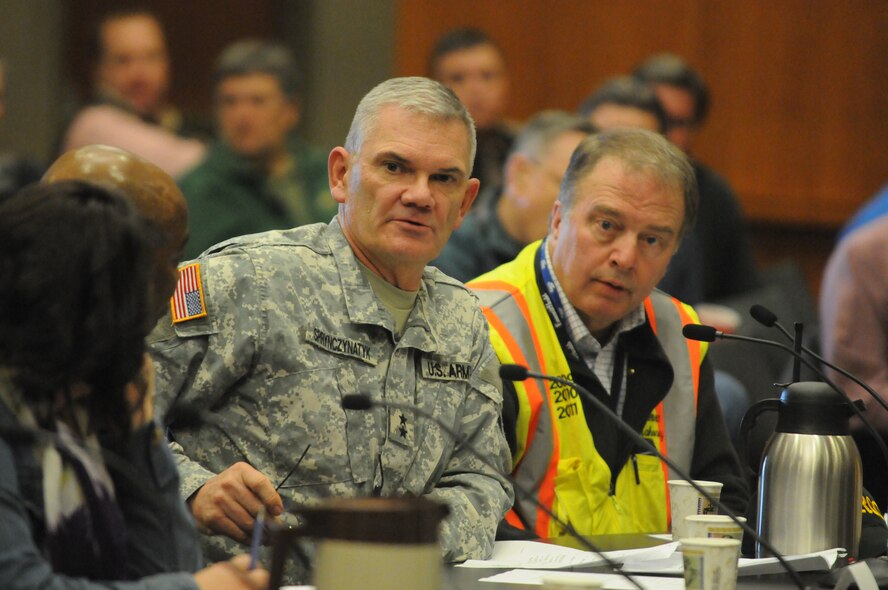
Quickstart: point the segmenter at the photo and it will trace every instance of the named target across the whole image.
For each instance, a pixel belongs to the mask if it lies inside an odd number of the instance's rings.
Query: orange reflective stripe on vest
[[[576,392],[559,388],[556,397],[550,384],[530,379],[514,385],[518,397],[519,415],[516,431],[519,453],[513,463],[513,475],[520,484],[538,491],[538,500],[557,514],[570,520],[581,534],[628,532],[665,532],[668,521],[668,505],[665,481],[670,477],[666,468],[651,455],[638,455],[618,473],[615,495],[608,496],[609,468],[598,455],[582,411],[565,412],[564,399],[569,392],[575,398]],[[528,246],[514,261],[469,283],[479,297],[490,326],[491,342],[501,362],[521,364],[541,373],[569,376],[570,370],[536,283],[533,260],[539,243]],[[656,290],[644,303],[647,318],[675,372],[675,380],[665,399],[657,406],[645,428],[659,439],[654,443],[680,466],[689,469],[693,451],[699,368],[707,348],[695,342],[691,346],[681,335],[681,326],[696,319],[693,310]],[[539,536],[548,537],[561,531],[530,502],[518,497],[515,508]],[[604,491],[589,487],[591,480],[599,481]],[[514,524],[518,519],[514,517],[507,519]]]

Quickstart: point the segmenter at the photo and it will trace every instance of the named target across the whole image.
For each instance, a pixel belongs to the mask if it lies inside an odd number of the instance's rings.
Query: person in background
[[[545,236],[548,229],[549,214],[557,197],[561,179],[575,147],[595,129],[582,118],[562,111],[544,111],[529,120],[514,143],[503,173],[504,180],[501,192],[475,208],[473,212],[453,234],[441,254],[431,263],[445,273],[462,281],[467,281],[514,259],[524,246]]]
[[[152,365],[145,353],[145,338],[153,323],[152,309],[154,228],[123,198],[100,187],[76,181],[33,185],[0,204],[0,355],[0,485],[0,576],[6,587],[70,589],[215,589],[255,590],[267,587],[268,575],[263,569],[248,571],[246,556],[196,572],[202,561],[193,524],[178,493],[178,475],[154,415]]]
[[[888,185],[884,185],[878,192],[862,205],[848,221],[844,224],[836,238],[837,243],[857,230],[873,221],[880,219],[888,213]]]
[[[477,300],[461,283],[426,265],[437,256],[476,198],[479,182],[469,177],[475,146],[472,119],[452,91],[426,78],[395,78],[377,85],[359,103],[344,146],[332,149],[328,161],[330,190],[340,209],[332,222],[235,238],[183,265],[171,315],[162,318],[151,341],[158,385],[158,410],[174,415],[208,415],[199,422],[171,419],[169,432],[183,479],[183,495],[204,535],[205,556],[213,560],[226,558],[247,540],[261,506],[271,515],[281,515],[285,500],[304,505],[326,497],[417,495],[447,504],[450,513],[439,528],[443,558],[449,562],[490,556],[496,526],[512,502],[512,489],[505,476],[510,458],[500,423],[501,399],[497,363]],[[376,401],[414,405],[432,413],[484,451],[498,469],[490,467],[438,427],[407,412],[379,410],[361,414],[341,408],[342,395],[364,392]],[[294,566],[288,577],[292,584],[303,576]]]
[[[189,226],[190,239],[184,255],[188,258],[195,257],[207,248],[232,237],[274,229],[283,229],[318,222],[328,222],[336,213],[337,207],[329,192],[325,154],[293,135],[301,114],[298,97],[300,81],[293,56],[287,48],[275,43],[250,40],[235,43],[224,50],[217,62],[214,73],[215,108],[220,140],[212,146],[203,161],[179,181],[187,201],[191,218]]]
[[[582,102],[578,109],[578,114],[586,119],[599,130],[608,130],[618,128],[640,128],[664,134],[667,128],[667,117],[659,100],[650,86],[630,76],[619,76],[605,81]]]
[[[682,326],[697,321],[693,308],[655,289],[683,235],[693,226],[698,201],[693,173],[686,156],[659,134],[637,129],[617,129],[590,136],[574,151],[554,207],[547,237],[526,247],[516,259],[468,283],[479,296],[490,325],[491,340],[500,362],[527,365],[531,370],[577,381],[694,478],[723,482],[721,501],[738,515],[745,515],[750,489],[728,436],[715,393],[706,344],[683,338]],[[537,492],[538,500],[570,522],[580,535],[666,532],[669,528],[666,474],[658,459],[639,449],[579,392],[541,379],[505,383],[503,418],[516,482]],[[525,534],[547,538],[563,531],[529,500],[519,499],[500,530],[503,537]]]
[[[880,217],[859,227],[838,242],[825,267],[820,292],[820,344],[822,353],[827,360],[857,376],[885,398],[888,393],[888,290],[885,285],[888,269],[888,218]],[[864,486],[871,491],[884,510],[888,509],[888,483],[885,479],[884,459],[871,435],[863,430],[861,423],[855,419],[855,439],[864,464]],[[863,399],[866,404],[866,415],[883,438],[888,441],[888,413],[858,385],[846,377],[829,370],[831,379],[853,399]]]
[[[744,218],[739,202],[727,181],[712,169],[692,157],[693,139],[708,115],[710,98],[708,89],[702,77],[681,58],[672,54],[659,54],[646,59],[632,72],[635,77],[653,87],[667,115],[666,138],[690,156],[699,188],[700,200],[698,220],[694,230],[700,249],[703,282],[702,301],[713,302],[729,297],[739,295],[761,286],[761,279],[751,248]]]
[[[473,176],[479,179],[484,193],[480,203],[487,199],[488,190],[499,190],[503,181],[503,168],[514,137],[514,132],[504,120],[509,98],[509,77],[502,50],[486,32],[475,28],[457,28],[446,33],[438,39],[429,58],[429,68],[430,76],[453,90],[466,107],[474,120],[477,131],[477,151],[473,165]]]
[[[165,37],[159,20],[150,12],[143,9],[123,9],[106,13],[99,21],[95,32],[96,78],[96,100],[75,114],[63,135],[60,152],[64,152],[92,144],[105,144],[125,149],[152,162],[174,177],[180,175],[199,161],[204,153],[203,141],[194,138],[206,139],[207,131],[186,119],[169,101],[170,67]]]

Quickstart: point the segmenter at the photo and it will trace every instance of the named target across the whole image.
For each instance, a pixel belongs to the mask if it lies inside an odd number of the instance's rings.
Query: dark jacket
[[[120,457],[120,465],[108,464],[117,499],[126,524],[127,574],[131,582],[92,582],[55,573],[41,551],[44,530],[43,473],[33,451],[33,440],[9,435],[20,428],[18,421],[4,403],[0,402],[0,509],[0,579],[16,588],[41,588],[49,590],[84,590],[118,588],[130,590],[151,590],[157,588],[192,590],[198,587],[189,573],[199,569],[202,559],[194,524],[178,494],[179,477],[170,453],[153,423],[132,434]]]

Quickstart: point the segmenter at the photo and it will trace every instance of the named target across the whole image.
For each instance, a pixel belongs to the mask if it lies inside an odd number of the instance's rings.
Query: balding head
[[[78,180],[93,183],[118,192],[130,200],[139,212],[156,225],[163,238],[163,243],[158,245],[155,255],[156,267],[155,294],[156,308],[159,314],[165,310],[165,305],[173,290],[177,279],[177,265],[187,238],[187,206],[180,190],[168,174],[153,164],[129,152],[109,146],[93,145],[70,151],[59,157],[44,175],[42,182],[49,183],[65,180]]]

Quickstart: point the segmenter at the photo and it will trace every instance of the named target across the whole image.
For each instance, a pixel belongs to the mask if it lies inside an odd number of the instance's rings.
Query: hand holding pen
[[[265,508],[265,514],[274,517],[280,516],[284,509],[283,500],[278,492],[292,476],[306,455],[311,445],[309,443],[288,474],[275,486],[269,478],[247,463],[243,462],[237,463],[207,481],[189,500],[189,506],[200,530],[206,534],[221,534],[242,543],[251,543],[256,520],[253,515],[258,515],[260,508]]]

